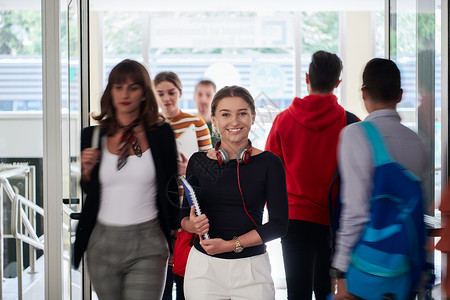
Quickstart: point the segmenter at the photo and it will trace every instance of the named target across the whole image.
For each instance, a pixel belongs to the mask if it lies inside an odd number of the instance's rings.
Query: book
[[[176,138],[177,149],[179,153],[182,153],[187,157],[188,161],[192,154],[199,151],[196,132],[195,126],[196,125],[192,124],[187,127],[181,135]]]
[[[182,183],[186,197],[190,206],[194,206],[196,215],[199,216],[202,214],[200,208],[197,198],[197,197],[193,188],[184,176],[180,176],[180,179]],[[203,235],[204,240],[205,239],[209,239],[210,238],[208,233],[207,233]]]

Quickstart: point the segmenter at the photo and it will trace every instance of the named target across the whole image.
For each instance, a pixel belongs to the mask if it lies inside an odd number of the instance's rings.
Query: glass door
[[[418,133],[429,147],[429,160],[430,172],[426,183],[427,205],[430,214],[434,215],[433,208],[435,197],[440,195],[440,180],[441,152],[440,148],[441,116],[440,78],[441,52],[440,4],[433,0],[412,1],[408,0],[396,0],[391,2],[390,23],[390,58],[396,62],[402,74],[402,84],[404,91],[403,98],[398,108],[404,124]]]
[[[440,215],[438,209],[442,189],[446,186],[446,176],[441,176],[441,167],[445,161],[442,155],[441,146],[442,136],[442,120],[446,120],[448,116],[446,112],[441,112],[441,74],[442,57],[441,44],[442,40],[441,15],[441,1],[435,0],[390,0],[390,58],[396,62],[402,74],[402,86],[404,90],[402,102],[398,106],[398,110],[402,118],[402,122],[419,134],[428,147],[429,153],[428,161],[429,171],[424,182],[424,186],[426,197],[426,216],[425,221],[431,226],[438,223],[438,219],[432,217]],[[430,253],[429,261],[434,263],[437,277],[436,284],[440,283],[441,257],[440,253]],[[445,179],[443,183],[441,177]]]
[[[81,4],[80,0],[66,0],[66,6],[62,7],[61,20],[62,37],[61,42],[61,52],[62,56],[61,65],[62,74],[61,78],[62,90],[61,104],[63,140],[62,150],[63,163],[62,161],[63,177],[63,243],[62,247],[63,255],[63,293],[64,299],[76,300],[89,298],[83,298],[83,263],[77,270],[73,266],[73,247],[77,222],[76,214],[81,211],[82,194],[79,183],[81,171],[80,166],[80,136],[82,125],[81,100],[82,90],[81,77]]]
[[[22,6],[16,1],[3,2],[0,7],[0,85],[0,217],[0,298],[28,299],[32,295],[37,299],[44,299],[44,283],[43,226],[43,219],[41,214],[43,205],[43,147],[42,138],[43,134],[42,87],[42,36],[41,32],[42,12],[39,0],[28,0],[26,6]],[[34,210],[28,208],[30,204],[35,204]]]

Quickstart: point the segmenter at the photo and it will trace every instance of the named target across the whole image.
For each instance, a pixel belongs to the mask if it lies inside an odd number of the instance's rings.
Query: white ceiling
[[[363,11],[384,10],[385,0],[286,0],[194,0],[190,1],[182,0],[163,1],[157,0],[89,0],[91,9],[94,10],[114,10],[161,11]],[[27,9],[40,9],[41,4],[41,0],[0,0],[0,10]],[[61,0],[62,5],[66,5],[71,0]]]

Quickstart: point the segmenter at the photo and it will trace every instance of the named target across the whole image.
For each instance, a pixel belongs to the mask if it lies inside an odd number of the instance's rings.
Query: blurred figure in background
[[[295,98],[289,108],[279,114],[274,121],[266,143],[266,149],[279,156],[285,167],[289,200],[289,222],[288,233],[281,239],[287,286],[288,299],[298,299],[307,300],[312,299],[312,291],[318,300],[324,300],[331,290],[329,271],[330,261],[330,226],[328,207],[328,193],[332,180],[337,168],[337,146],[339,133],[347,124],[346,112],[343,107],[338,104],[338,99],[333,93],[341,82],[342,62],[337,55],[323,51],[319,51],[313,54],[306,79],[309,95],[303,98]]]
[[[159,72],[154,79],[154,83],[159,99],[159,104],[163,114],[171,125],[177,139],[188,130],[191,124],[195,125],[196,139],[199,151],[206,151],[212,148],[209,129],[203,120],[199,117],[182,112],[179,106],[179,100],[182,95],[182,84],[177,74],[173,72]],[[173,280],[176,284],[177,294],[177,300],[184,300],[183,282],[183,278],[182,274],[174,274],[172,270],[173,268],[173,257],[170,257],[165,290],[163,300],[167,300],[172,299],[172,292]],[[189,157],[179,150],[178,175],[185,175]],[[174,249],[178,239],[188,240],[192,240],[192,234],[184,231],[180,228],[180,232],[176,231],[172,234]],[[183,195],[183,189],[180,187],[180,195]],[[175,260],[177,261],[177,253],[174,253]],[[179,246],[175,252],[179,252]],[[185,261],[180,264],[186,264]]]
[[[354,249],[360,244],[363,234],[371,230],[365,228],[367,223],[372,224],[373,206],[375,197],[372,193],[381,185],[376,185],[380,172],[375,171],[381,164],[375,164],[373,156],[387,151],[385,161],[391,159],[409,171],[408,177],[423,182],[427,175],[428,166],[427,161],[427,150],[425,145],[417,134],[401,123],[400,116],[396,109],[402,98],[401,78],[399,69],[393,61],[385,59],[374,58],[366,64],[363,74],[363,84],[361,90],[365,107],[369,114],[362,124],[352,124],[343,129],[339,139],[338,158],[342,182],[341,187],[341,193],[342,209],[340,221],[341,225],[337,233],[336,252],[333,258],[332,264],[334,276],[337,281],[337,292],[333,299],[344,299],[355,298],[355,292],[349,293],[359,287],[350,280],[349,270],[356,270],[353,266],[355,261]],[[422,243],[425,237],[423,226],[419,227],[414,223],[415,219],[408,216],[414,230],[415,236],[403,244],[412,244],[411,240],[415,240],[418,245],[416,250],[418,258],[423,258],[424,251]],[[378,148],[373,149],[372,142],[367,136],[363,128],[363,123],[372,124],[381,137]],[[417,267],[420,276],[422,266],[419,259],[415,259],[410,251],[408,255],[406,274]],[[365,285],[364,290],[374,290],[387,287],[370,282]],[[388,280],[396,284],[393,288],[398,292],[401,278],[391,276]],[[411,275],[410,287],[415,288],[419,280]],[[416,207],[424,206],[420,198],[417,205],[404,211],[406,215]],[[382,240],[379,236],[374,234],[372,242]],[[394,215],[396,211],[385,211],[385,216]],[[398,198],[397,202],[405,206],[410,203],[405,204]],[[399,299],[393,293],[389,299]],[[394,256],[389,252],[386,261]],[[389,174],[397,174],[392,172],[384,173],[385,177]],[[399,232],[407,231],[404,226]],[[388,270],[388,263],[383,269]],[[384,277],[380,274],[379,281]],[[361,273],[356,273],[361,278]],[[366,296],[356,295],[365,298]]]
[[[194,101],[197,107],[197,116],[201,117],[205,121],[207,125],[211,135],[212,145],[214,145],[220,138],[219,132],[213,132],[211,117],[211,102],[216,92],[216,86],[214,82],[210,80],[202,80],[196,84],[194,95]]]
[[[196,134],[199,151],[208,151],[211,147],[212,149],[210,132],[205,122],[199,117],[182,112],[179,106],[179,100],[182,95],[182,85],[178,75],[173,72],[159,72],[154,79],[154,84],[159,97],[159,104],[163,114],[171,125],[176,137],[177,138],[184,133],[191,124],[195,125]],[[179,153],[181,160],[179,163],[179,175],[184,175],[186,170],[188,159],[183,153]]]
[[[445,275],[441,283],[442,287],[441,291],[443,294],[441,299],[450,299],[450,263],[450,228],[449,224],[450,220],[450,185],[448,185],[446,192],[442,195],[441,203],[439,208],[441,212],[442,218],[442,224],[441,237],[440,241],[436,244],[436,249],[440,251],[446,255],[445,265],[442,266],[445,271]]]

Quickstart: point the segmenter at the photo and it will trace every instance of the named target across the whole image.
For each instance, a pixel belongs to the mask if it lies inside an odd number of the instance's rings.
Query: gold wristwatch
[[[237,236],[234,236],[233,238],[235,242],[235,247],[234,251],[235,253],[239,253],[243,251],[244,248],[242,246]]]

